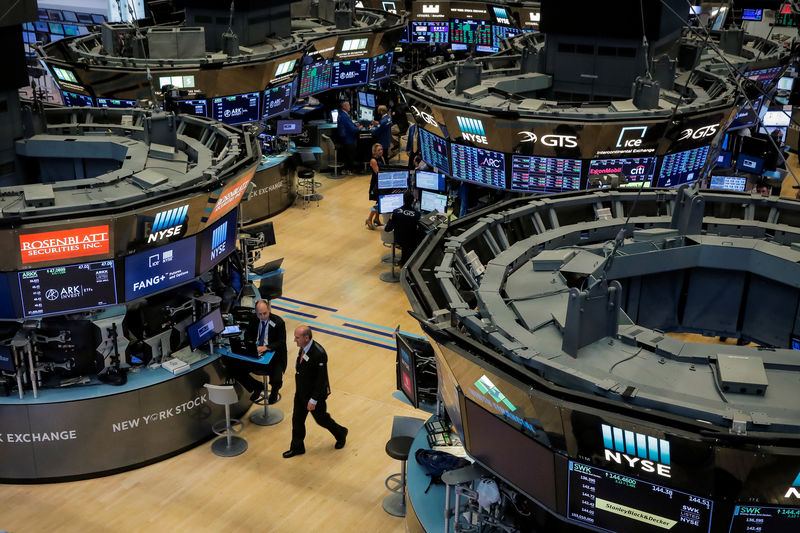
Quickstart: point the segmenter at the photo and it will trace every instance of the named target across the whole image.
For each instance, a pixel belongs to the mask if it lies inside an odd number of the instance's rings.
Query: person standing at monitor
[[[357,135],[360,129],[360,125],[356,126],[350,115],[351,105],[348,100],[342,100],[340,110],[337,119],[337,129],[342,149],[345,168],[345,173],[351,173],[356,170],[355,163],[356,157]]]
[[[376,116],[377,118],[373,127],[370,131],[372,133],[373,139],[383,147],[384,155],[387,159],[390,159],[390,147],[392,139],[391,135],[392,121],[388,113],[388,108],[384,105],[379,105],[376,110]]]
[[[345,446],[348,429],[336,423],[327,411],[326,399],[330,394],[330,388],[327,369],[327,355],[323,347],[319,343],[312,340],[312,332],[310,326],[302,325],[296,328],[294,332],[294,340],[299,349],[295,370],[296,390],[294,398],[292,421],[292,436],[289,450],[283,452],[283,458],[289,458],[305,453],[304,440],[306,434],[305,421],[310,412],[317,424],[331,432],[335,439],[334,448],[341,449]]]
[[[376,226],[381,226],[378,199],[378,174],[385,169],[386,163],[383,146],[379,143],[375,143],[372,147],[372,157],[369,164],[372,173],[369,186],[368,195],[370,201],[375,202],[371,208],[365,223],[366,228],[370,230],[374,230]]]
[[[413,192],[406,190],[403,196],[404,203],[402,207],[395,209],[385,227],[385,231],[389,232],[393,230],[396,244],[401,247],[401,256],[399,260],[399,266],[403,266],[419,244],[419,236],[418,223],[421,217],[420,212],[413,207],[415,198]]]

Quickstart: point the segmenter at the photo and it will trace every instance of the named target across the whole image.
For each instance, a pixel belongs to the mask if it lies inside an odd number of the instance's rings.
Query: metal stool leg
[[[392,243],[391,271],[382,273],[379,276],[382,281],[390,283],[399,283],[399,275],[396,273],[395,268],[396,263],[395,259],[396,253],[396,244]]]
[[[228,457],[236,456],[241,454],[247,450],[248,445],[246,440],[234,434],[241,432],[241,429],[235,429],[230,416],[230,406],[225,404],[225,429],[224,436],[214,441],[211,447],[213,453],[219,456]],[[242,423],[236,419],[237,424]],[[221,431],[215,431],[215,433],[221,433]]]
[[[274,408],[269,409],[268,400],[267,375],[263,376],[263,387],[264,393],[262,399],[256,401],[263,403],[263,410],[256,411],[250,415],[249,420],[256,425],[265,426],[274,425],[280,422],[284,419],[284,414],[281,410]]]
[[[405,500],[406,496],[406,460],[401,461],[401,487],[399,492],[394,492],[386,496],[382,501],[382,507],[390,515],[398,517],[404,517],[406,513],[406,504]]]

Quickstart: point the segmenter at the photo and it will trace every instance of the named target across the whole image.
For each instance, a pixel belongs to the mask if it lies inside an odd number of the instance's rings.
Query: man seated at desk
[[[286,330],[284,320],[280,317],[272,313],[269,302],[260,299],[255,306],[255,315],[248,322],[244,330],[245,338],[256,342],[259,357],[268,351],[273,351],[274,355],[267,367],[269,377],[270,393],[267,403],[272,404],[278,402],[278,393],[282,385],[282,377],[287,365]],[[261,394],[263,384],[251,376],[251,372],[264,370],[264,365],[254,362],[228,358],[227,364],[230,368],[235,379],[251,393],[250,399],[255,402]]]

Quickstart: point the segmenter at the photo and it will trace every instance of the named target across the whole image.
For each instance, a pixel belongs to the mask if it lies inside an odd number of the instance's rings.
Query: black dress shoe
[[[341,437],[342,438],[337,439],[335,444],[334,447],[336,449],[341,449],[345,447],[347,434],[348,434],[348,429],[344,427],[344,431]]]
[[[268,398],[268,404],[271,405],[277,403],[279,400],[279,395],[276,393],[270,393],[269,397]]]
[[[284,458],[290,458],[295,456],[304,454],[306,452],[303,450],[294,450],[290,449],[282,453]]]
[[[251,402],[256,402],[261,395],[262,395],[262,391],[260,390],[256,390],[250,394],[250,398]]]

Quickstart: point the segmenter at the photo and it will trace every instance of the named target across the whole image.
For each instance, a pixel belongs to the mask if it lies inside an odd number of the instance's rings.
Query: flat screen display
[[[412,21],[410,24],[411,31],[410,42],[415,43],[444,44],[450,43],[449,32],[449,22],[420,22]]]
[[[493,26],[493,43],[492,47],[499,51],[503,40],[512,37],[521,33],[521,30],[512,27],[500,26]]]
[[[708,533],[710,529],[713,501],[705,498],[576,462],[569,461],[567,516],[573,520],[609,531],[635,531],[639,533],[653,533],[667,531],[674,533]]]
[[[726,190],[744,192],[746,187],[747,179],[746,177],[729,176],[711,176],[709,185],[709,189]]]
[[[207,101],[203,99],[195,99],[191,100],[181,100],[177,101],[179,110],[181,113],[207,117]]]
[[[331,88],[336,88],[366,84],[369,80],[370,66],[370,61],[368,57],[363,59],[359,59],[334,62],[332,67]]]
[[[378,189],[400,189],[404,190],[408,188],[408,183],[409,171],[393,171],[389,172],[378,172]]]
[[[717,158],[716,167],[719,168],[729,168],[732,164],[732,152],[720,152]]]
[[[191,349],[195,350],[202,345],[207,343],[223,331],[225,327],[219,307],[210,313],[204,316],[196,322],[188,326],[186,330],[189,337]]]
[[[125,258],[125,300],[132,300],[143,297],[189,281],[195,277],[196,238],[192,236],[169,244],[134,254]]]
[[[368,122],[373,120],[374,116],[374,109],[370,107],[360,106],[358,116],[359,121],[366,121]]]
[[[94,106],[94,102],[92,97],[71,92],[67,91],[61,91],[63,102],[66,107],[73,107]]]
[[[450,174],[450,161],[447,143],[445,139],[427,131],[418,128],[418,135],[420,155],[424,161],[433,167],[446,174]]]
[[[782,110],[776,110],[774,111],[767,111],[762,118],[762,124],[765,126],[778,126],[789,127],[791,120],[791,111],[787,112]]]
[[[199,268],[198,272],[202,273],[206,272],[221,261],[236,249],[238,209],[235,209],[209,227],[203,230],[199,237],[200,258],[199,259]]]
[[[331,79],[331,72],[332,68],[331,61],[327,59],[317,59],[308,64],[303,66],[299,90],[299,96],[302,97],[324,91],[330,89]]]
[[[53,72],[58,79],[62,81],[74,83],[78,83],[78,81],[74,74],[71,70],[57,67],[53,67]]]
[[[373,108],[376,106],[375,95],[371,93],[362,92],[358,92],[359,105],[368,107]]]
[[[136,101],[132,100],[111,99],[105,98],[98,98],[97,101],[98,107],[111,108],[132,108],[136,106]]]
[[[763,9],[743,9],[742,18],[743,21],[761,21],[763,17]]]
[[[512,155],[511,190],[543,193],[552,193],[580,189],[580,183],[582,163],[580,160],[530,156]]]
[[[386,214],[391,213],[395,210],[403,206],[403,193],[398,193],[394,194],[381,195],[378,197],[379,201],[379,212],[382,214]]]
[[[214,98],[211,102],[211,115],[213,119],[232,125],[250,122],[254,122],[259,120],[260,107],[259,106],[259,92]]]
[[[493,43],[493,38],[492,25],[487,21],[452,19],[450,23],[450,41],[453,43],[460,43],[470,45],[478,45],[486,47],[491,47]]]
[[[398,388],[406,397],[414,407],[418,407],[418,401],[416,377],[416,352],[403,340],[401,335],[397,335],[397,340],[396,344],[397,352],[397,384]]]
[[[764,506],[759,504],[739,505],[735,506],[730,526],[729,533],[793,533],[800,530],[800,507],[782,507]]]
[[[749,155],[747,154],[741,153],[737,159],[737,169],[746,172],[754,174],[761,174],[764,164],[764,159],[759,157]]]
[[[426,189],[440,192],[445,190],[445,176],[437,172],[420,171],[418,170],[415,174],[415,186],[420,189]]]
[[[511,24],[511,21],[506,8],[498,6],[492,6],[492,14],[494,15],[494,19],[497,24],[505,25],[507,26]]]
[[[775,131],[778,131],[780,134],[779,139],[780,137],[781,142],[785,142],[788,129],[787,127],[773,126],[767,126],[765,127],[759,127],[758,132],[763,134],[770,135]]]
[[[454,178],[486,186],[497,188],[506,188],[505,161],[505,155],[500,152],[460,145],[453,143],[451,149],[452,174]]]
[[[710,147],[706,146],[664,156],[657,184],[658,187],[673,187],[694,181],[700,178],[700,172],[707,158]]]
[[[656,157],[645,157],[641,158],[626,158],[594,160],[590,161],[589,176],[590,183],[593,177],[598,177],[609,174],[622,174],[629,182],[646,183],[648,187],[653,179],[655,171],[656,161]]]
[[[267,119],[289,111],[293,101],[294,89],[294,81],[265,90],[263,94],[263,109],[262,118]]]
[[[114,261],[110,260],[17,272],[24,317],[34,317],[80,311],[117,304],[117,296]]]
[[[421,198],[420,207],[421,211],[426,212],[436,211],[440,213],[445,213],[447,206],[447,197],[448,196],[424,190],[421,193]]]
[[[786,76],[780,78],[776,86],[778,90],[791,91],[794,84],[795,78]]]
[[[469,46],[465,44],[451,44],[451,50],[454,51],[465,51],[469,49]]]
[[[296,64],[297,59],[291,59],[293,60],[286,61],[278,64],[276,68],[275,77],[279,77],[289,73],[293,71]]]
[[[370,81],[376,81],[387,78],[390,75],[393,58],[393,52],[388,52],[377,56],[372,59],[370,77]]]
[[[302,133],[303,125],[303,121],[300,119],[293,119],[289,120],[277,120],[276,133],[279,135],[297,135]]]

